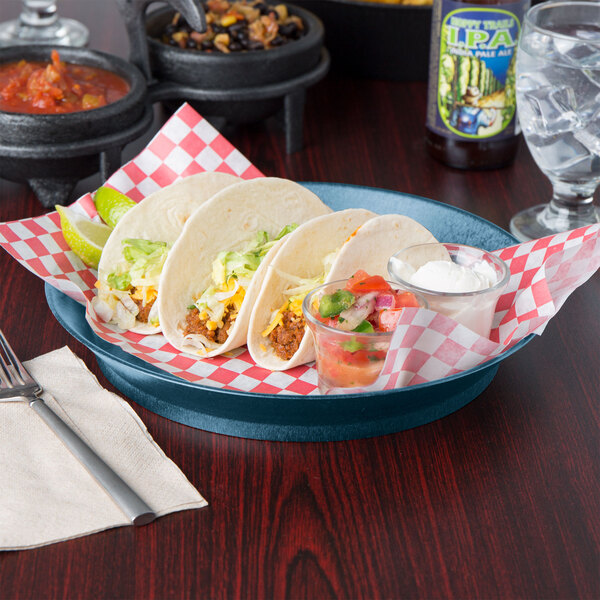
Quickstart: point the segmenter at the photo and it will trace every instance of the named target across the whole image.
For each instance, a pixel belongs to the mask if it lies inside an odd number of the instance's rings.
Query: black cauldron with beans
[[[234,124],[258,121],[282,112],[286,135],[286,150],[291,153],[302,148],[302,127],[303,109],[306,89],[324,77],[329,67],[329,55],[323,46],[324,30],[321,21],[312,13],[293,4],[268,4],[263,0],[209,0],[196,6],[203,11],[205,22],[201,28],[193,28],[171,0],[172,7],[159,7],[145,17],[147,52],[133,46],[134,56],[139,56],[141,62],[148,56],[148,68],[152,78],[159,84],[150,86],[150,93],[154,100],[165,102],[169,109],[186,99],[204,116]]]
[[[199,50],[206,52],[221,52],[226,54],[236,52],[266,50],[279,47],[302,37],[306,31],[305,24],[300,16],[289,12],[285,4],[270,5],[261,0],[230,2],[226,0],[209,0],[203,4],[207,27],[205,32],[195,31],[180,13],[176,12],[172,20],[166,25],[159,39],[164,43],[183,49]]]
[[[291,4],[268,5],[262,0],[241,0],[233,2],[226,0],[207,0],[205,5],[199,4],[205,11],[206,24],[203,32],[193,29],[179,11],[165,7],[151,12],[146,18],[147,39],[152,76],[161,83],[172,82],[182,86],[193,86],[202,90],[252,90],[255,95],[258,87],[268,84],[283,84],[316,71],[324,63],[322,50],[324,33],[321,21],[308,11]]]

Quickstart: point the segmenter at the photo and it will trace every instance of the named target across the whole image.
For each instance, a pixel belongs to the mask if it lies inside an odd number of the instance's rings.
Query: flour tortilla
[[[215,356],[245,344],[250,317],[268,266],[287,238],[283,238],[268,251],[252,278],[234,324],[230,328],[227,341],[217,348],[206,352],[185,340],[180,325],[184,320],[189,307],[212,282],[212,263],[220,251],[241,251],[256,235],[258,231],[265,230],[272,239],[287,225],[294,223],[300,225],[315,217],[333,212],[316,195],[297,183],[280,178],[260,178],[232,185],[219,193],[198,209],[188,221],[181,236],[170,251],[161,275],[160,286],[161,292],[158,297],[158,313],[163,333],[171,344],[179,350],[199,358]]]
[[[289,274],[294,278],[313,279],[320,277],[323,273],[325,257],[333,252],[339,252],[345,243],[349,244],[353,233],[376,215],[371,211],[363,209],[348,209],[312,219],[288,235],[269,267],[249,323],[247,345],[252,358],[259,366],[272,370],[284,370],[315,360],[314,345],[312,335],[305,333],[295,354],[288,360],[284,360],[275,354],[267,336],[261,334],[270,324],[273,311],[278,310],[289,297],[284,294],[285,290],[296,285],[284,275]],[[324,282],[330,281],[327,275]]]
[[[387,280],[391,279],[387,269],[388,261],[393,254],[409,246],[418,244],[437,243],[436,239],[431,232],[418,222],[404,215],[392,214],[384,214],[370,220],[361,227],[353,237],[340,251],[330,272],[330,281],[341,280],[351,277],[358,269],[365,271],[370,275],[380,275]]]
[[[131,238],[165,242],[172,245],[181,233],[187,220],[196,209],[218,192],[233,184],[240,183],[242,179],[230,174],[215,172],[205,172],[184,178],[147,196],[123,215],[111,233],[103,249],[98,269],[98,280],[106,282],[108,276],[123,259],[122,250],[122,240]],[[132,331],[143,334],[160,333],[160,328],[146,323],[137,323]]]

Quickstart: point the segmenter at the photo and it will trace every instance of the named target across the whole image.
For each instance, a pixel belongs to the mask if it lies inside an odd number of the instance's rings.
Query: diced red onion
[[[376,310],[378,310],[394,308],[395,304],[395,298],[393,294],[384,292],[377,296],[375,306]]]

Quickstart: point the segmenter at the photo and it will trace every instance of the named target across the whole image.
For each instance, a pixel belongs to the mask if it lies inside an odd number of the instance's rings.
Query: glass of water
[[[517,109],[523,133],[531,154],[539,167],[552,183],[553,195],[550,202],[527,209],[515,215],[510,224],[511,232],[522,241],[538,238],[600,221],[600,210],[594,204],[594,194],[600,182],[600,2],[596,0],[553,0],[532,7],[525,16],[517,53],[516,80]]]
[[[21,13],[17,19],[0,23],[0,47],[5,46],[39,44],[47,44],[82,47],[88,43],[89,33],[87,27],[78,21],[71,19],[60,17],[57,12],[56,0],[22,0],[22,8]]]

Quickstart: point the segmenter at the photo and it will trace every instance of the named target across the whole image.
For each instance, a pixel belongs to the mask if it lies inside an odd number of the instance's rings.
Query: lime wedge
[[[136,203],[128,197],[114,189],[105,186],[98,188],[94,197],[94,201],[98,214],[105,223],[113,229],[120,219],[131,207],[135,206]]]
[[[57,205],[56,209],[60,217],[61,228],[65,241],[76,255],[87,265],[94,268],[98,267],[103,247],[112,230],[109,226],[92,221],[69,208]]]

